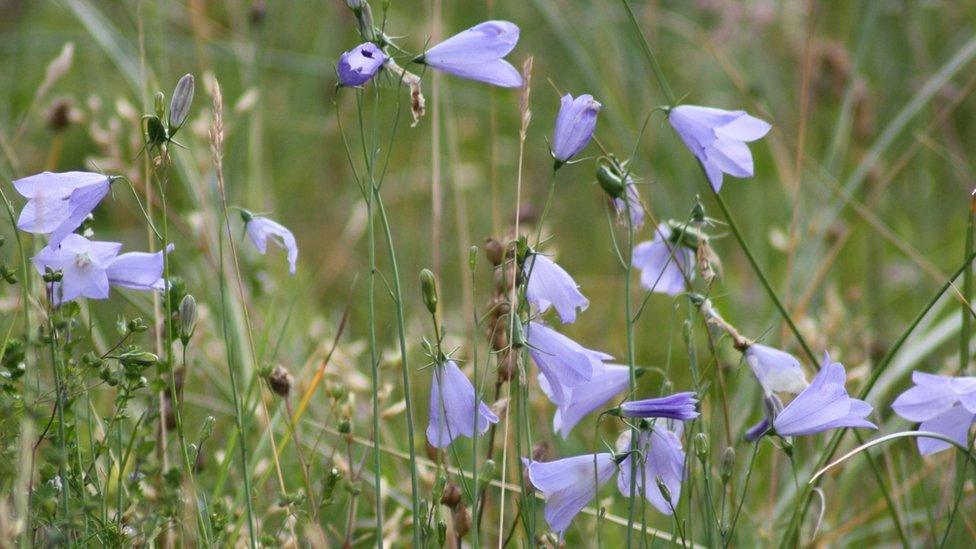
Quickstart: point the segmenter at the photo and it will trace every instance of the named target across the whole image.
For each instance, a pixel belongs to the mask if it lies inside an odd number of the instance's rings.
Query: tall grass
[[[308,546],[655,546],[852,545],[967,546],[976,535],[972,442],[923,458],[915,447],[920,433],[889,406],[911,383],[911,371],[972,376],[974,220],[973,103],[976,7],[967,2],[670,2],[534,0],[526,3],[373,1],[371,27],[345,2],[61,2],[0,2],[0,220],[0,533],[11,545]],[[43,171],[72,169],[122,176],[80,230],[97,240],[124,242],[125,251],[176,249],[163,260],[167,291],[112,290],[111,297],[55,306],[59,272],[39,273],[31,262],[47,240],[15,228],[24,201],[10,182]],[[624,457],[617,437],[630,431],[631,477],[644,462],[636,433],[657,426],[602,413],[628,401],[686,391],[697,394],[701,417],[683,426],[684,480],[669,516],[632,490],[602,487],[561,538],[548,528],[545,495],[536,489],[522,458],[542,462],[602,452]],[[542,392],[525,321],[541,319],[526,294],[524,259],[543,252],[571,274],[590,303],[575,323],[561,325],[553,312],[540,317],[580,345],[609,353],[630,370],[628,387],[562,437],[553,426],[554,406]],[[807,437],[744,439],[745,430],[765,416],[763,393],[742,354],[753,340],[792,353],[812,380],[826,351],[847,367],[847,390],[872,405],[877,432],[842,429]],[[685,103],[744,110],[773,124],[772,133],[752,144],[755,177],[730,178],[718,194],[667,121],[669,108]],[[413,62],[441,39],[488,19],[512,20],[522,31],[510,60],[529,82],[520,90],[493,88]],[[430,405],[430,383],[444,360],[455,360],[499,421],[476,438],[460,437],[441,450],[425,442]],[[633,246],[652,239],[658,222],[669,222],[678,238],[702,237],[693,273],[681,272],[689,291],[672,297],[642,286]],[[553,172],[549,148],[560,95],[590,93],[602,104],[595,139],[577,159]],[[164,112],[179,76],[196,75],[196,97],[187,122],[171,141],[152,142],[145,118],[157,115],[154,94],[162,91]],[[362,88],[337,88],[335,66],[340,53],[372,39],[397,60]],[[262,256],[248,239],[240,208],[290,227],[301,251],[294,277],[277,246]],[[595,174],[611,158],[622,177],[636,182],[648,217],[644,229],[633,225],[629,201],[618,218]],[[436,276],[437,311],[427,312],[417,274],[426,267]],[[182,342],[183,296],[194,296],[196,325]]]

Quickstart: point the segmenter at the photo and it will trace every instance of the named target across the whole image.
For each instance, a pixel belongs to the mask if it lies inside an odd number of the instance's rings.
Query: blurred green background
[[[976,3],[962,0],[816,2],[696,0],[634,2],[635,11],[672,88],[683,102],[747,111],[775,125],[768,138],[753,145],[757,176],[746,181],[727,178],[723,193],[760,262],[817,352],[826,349],[846,365],[855,386],[962,260],[970,193],[976,186],[972,157],[976,43]],[[0,173],[6,181],[44,170],[99,169],[140,179],[139,116],[150,111],[153,91],[169,92],[184,72],[197,75],[197,95],[173,183],[174,264],[192,293],[216,306],[211,263],[206,260],[207,199],[215,185],[206,130],[210,115],[207,73],[219,79],[225,99],[227,185],[231,203],[266,213],[294,230],[301,249],[299,274],[289,279],[280,252],[263,258],[239,241],[253,295],[262,359],[284,363],[306,384],[309,356],[332,338],[336,321],[351,294],[350,347],[365,336],[366,213],[352,176],[336,116],[357,147],[355,93],[335,90],[334,62],[358,41],[355,20],[342,1],[31,1],[0,0]],[[522,200],[530,213],[542,209],[551,165],[546,142],[551,133],[559,92],[590,93],[604,105],[596,135],[607,150],[632,161],[648,207],[657,218],[686,219],[698,193],[709,216],[721,218],[696,164],[659,112],[651,115],[642,139],[634,144],[646,116],[665,102],[619,1],[397,1],[390,3],[386,30],[409,53],[488,18],[508,19],[521,26],[521,40],[509,59],[517,66],[532,55],[531,125],[525,147]],[[410,339],[415,345],[428,330],[415,275],[426,266],[438,272],[450,340],[469,356],[471,306],[484,310],[492,278],[482,255],[472,288],[467,267],[469,246],[507,234],[515,218],[519,118],[518,93],[428,72],[423,75],[428,115],[411,129],[408,106],[389,78],[380,78],[379,135],[388,136],[399,99],[403,105],[383,189],[401,263]],[[591,307],[563,332],[591,347],[624,357],[622,276],[613,254],[603,194],[593,176],[598,147],[589,146],[590,158],[561,170],[546,233],[553,236],[547,248],[579,283]],[[713,245],[725,266],[713,302],[745,334],[799,353],[737,245],[719,222]],[[958,364],[958,304],[943,298],[871,399],[883,423],[891,416],[887,405],[911,368],[948,372]],[[662,366],[670,359],[675,387],[689,386],[681,330],[685,300],[653,295],[637,329],[638,364]],[[128,190],[120,187],[95,215],[96,235],[144,249],[146,228]],[[757,388],[726,341],[719,352],[731,384],[734,430],[761,416]],[[203,416],[210,383],[220,384],[219,349],[210,349],[204,384],[190,389]],[[73,62],[63,76],[38,95],[48,62],[73,43]],[[841,481],[845,496],[830,496],[835,527],[856,514],[845,507],[860,489]],[[413,369],[417,422],[426,423],[427,372]],[[590,429],[582,428],[554,453],[560,457],[592,449]],[[381,305],[380,345],[394,351],[393,308]],[[896,453],[893,476],[919,462],[907,442]],[[92,304],[93,314],[109,323],[125,302]],[[551,405],[540,400],[538,433],[547,434]],[[866,535],[891,533],[883,509]],[[854,461],[844,479],[864,475],[863,462]],[[641,391],[656,394],[659,379],[647,378]],[[412,350],[413,367],[424,363],[418,346]],[[752,519],[765,528],[766,514],[758,510]],[[134,295],[135,305],[147,311],[148,299]],[[394,428],[389,444],[404,447]],[[58,108],[67,120],[51,122]]]

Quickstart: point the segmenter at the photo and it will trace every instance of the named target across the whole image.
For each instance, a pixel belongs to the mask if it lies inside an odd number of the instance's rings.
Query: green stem
[[[218,240],[218,245],[220,292],[222,315],[222,331],[227,357],[228,373],[231,386],[235,420],[238,433],[240,453],[242,465],[246,512],[249,536],[249,544],[252,549],[257,547],[257,533],[254,520],[251,497],[250,469],[248,465],[248,458],[245,425],[235,369],[236,367],[228,322],[229,311],[227,306],[228,302],[227,288],[224,265],[224,243],[225,231],[219,231]],[[227,238],[233,238],[225,199],[222,194],[223,213]]]
[[[814,367],[820,362],[807,343],[787,310],[777,295],[741,233],[735,220],[720,193],[713,190],[714,196],[735,238],[746,256],[753,270],[761,282],[768,296],[774,303],[780,314],[786,322]],[[701,172],[705,175],[703,166]]]
[[[365,129],[363,123],[363,105],[361,93],[357,97],[360,132],[364,157],[367,164],[367,178],[372,191],[368,193],[366,198],[367,214],[367,238],[368,244],[369,278],[367,297],[368,333],[372,391],[371,392],[374,447],[373,454],[374,494],[376,509],[376,547],[383,547],[382,530],[383,526],[381,492],[381,467],[379,407],[378,395],[379,387],[379,379],[378,356],[375,321],[375,284],[377,268],[376,263],[375,236],[374,201],[376,197],[372,158],[366,148]]]
[[[627,251],[624,275],[625,324],[627,352],[627,363],[629,370],[629,388],[628,399],[634,399],[636,391],[635,351],[631,297],[631,274],[633,267],[634,230],[630,201],[625,194],[625,215],[627,222]],[[630,485],[628,519],[626,539],[626,547],[631,547],[635,511],[637,506],[633,504],[636,496],[637,478],[637,459],[639,444],[639,432],[634,422],[630,429],[631,438]],[[630,189],[625,188],[624,192],[628,193]],[[645,485],[644,490],[649,489]]]
[[[621,0],[630,21],[640,39],[643,50],[650,63],[654,74],[659,86],[667,101],[669,107],[675,106],[676,102],[675,98],[668,84],[661,67],[652,51],[632,8],[627,0]]]
[[[388,218],[382,198],[378,188],[374,185],[374,191],[379,215],[387,242],[388,253],[391,266],[399,349],[401,356],[402,379],[407,427],[407,436],[411,477],[412,510],[415,518],[420,516],[419,497],[419,485],[417,469],[415,439],[410,380],[406,345],[404,313],[400,279],[396,251]],[[413,532],[415,547],[420,545],[420,535],[419,526],[415,525]]]

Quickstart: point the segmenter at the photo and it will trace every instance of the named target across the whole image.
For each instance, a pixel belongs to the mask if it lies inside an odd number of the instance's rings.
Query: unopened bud
[[[733,474],[736,456],[735,451],[732,447],[727,447],[723,453],[722,458],[721,470],[720,472],[722,483],[726,485]]]
[[[663,499],[669,504],[673,503],[672,502],[672,497],[671,492],[661,476],[656,476],[655,481]]]
[[[331,389],[330,392],[330,396],[335,400],[341,400],[345,395],[346,390],[344,385],[336,383]]]
[[[477,265],[478,250],[477,246],[473,245],[469,247],[468,263],[470,271],[471,269],[473,272]]]
[[[488,485],[494,477],[496,470],[496,464],[494,460],[488,459],[483,464],[479,472],[479,485],[478,489],[480,491],[487,487]]]
[[[126,328],[128,332],[133,333],[140,333],[144,332],[149,329],[144,320],[140,316],[131,320],[126,324]]]
[[[443,547],[446,543],[447,525],[444,520],[439,520],[437,526],[437,530],[438,544]]]
[[[154,104],[155,114],[158,119],[163,119],[165,112],[165,96],[163,92],[157,91],[154,95]]]
[[[337,467],[333,467],[329,472],[324,481],[323,492],[323,500],[330,501],[339,482],[342,478],[342,474]]]
[[[195,299],[192,295],[188,294],[182,298],[179,306],[180,332],[180,338],[183,345],[187,345],[195,330],[197,319],[197,307]]]
[[[169,111],[169,130],[171,138],[184,123],[189,113],[194,94],[194,78],[192,74],[185,74],[178,82],[172,96]]]
[[[130,351],[119,355],[118,360],[124,365],[134,365],[146,367],[154,365],[158,362],[158,358],[155,354],[145,351]]]
[[[695,435],[695,449],[696,455],[703,465],[704,466],[707,461],[710,449],[709,439],[703,431]]]
[[[339,429],[340,434],[351,434],[351,422],[347,419],[345,419],[340,422]]]
[[[200,441],[202,442],[210,438],[213,432],[215,421],[214,416],[208,415],[204,420],[203,424],[201,428],[200,437]]]
[[[420,278],[423,301],[426,307],[431,314],[436,314],[438,299],[436,285],[436,280],[432,271],[428,269],[423,269],[420,274]]]
[[[156,116],[150,116],[145,119],[146,129],[146,137],[147,145],[152,146],[159,146],[166,142],[167,138],[167,133],[160,118]]]
[[[611,198],[621,198],[625,191],[625,185],[621,175],[617,171],[613,164],[605,160],[601,160],[596,171],[596,177],[601,187]]]

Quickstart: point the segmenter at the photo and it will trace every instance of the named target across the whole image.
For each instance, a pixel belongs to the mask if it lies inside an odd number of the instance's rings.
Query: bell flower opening
[[[644,496],[653,507],[663,514],[672,515],[680,500],[681,488],[684,479],[685,453],[681,442],[682,424],[676,421],[673,426],[665,426],[666,422],[659,422],[649,429],[639,431],[638,439],[639,454],[630,453],[620,464],[617,482],[619,492],[625,497],[630,497],[632,484],[631,476],[632,466],[631,459],[638,459],[636,493]],[[617,450],[623,452],[631,448],[631,431],[625,431],[617,441]],[[656,479],[660,479],[668,491],[668,498],[663,494]]]
[[[740,178],[751,177],[754,172],[752,153],[746,143],[758,140],[765,136],[772,127],[769,123],[749,115],[743,111],[729,111],[713,108],[689,105],[680,105],[669,110],[668,120],[683,142],[700,162],[714,191],[719,193],[723,182],[723,173]]]
[[[689,281],[694,277],[694,268],[695,254],[693,250],[681,244],[672,243],[672,229],[665,223],[660,223],[656,229],[653,241],[642,242],[633,248],[633,266],[640,271],[640,280],[642,287],[650,291],[675,296],[687,290],[686,276]]]
[[[56,246],[49,245],[41,250],[32,260],[38,272],[42,274],[47,270],[62,272],[61,281],[52,285],[52,300],[58,305],[83,297],[93,299],[108,299],[111,286],[146,291],[163,288],[163,252],[153,253],[134,252],[119,254],[122,244],[113,242],[92,241],[78,234],[69,234]],[[173,250],[170,244],[166,252]]]
[[[72,171],[60,173],[45,172],[13,181],[16,191],[29,200],[21,212],[17,222],[18,229],[31,233],[49,235],[49,243],[56,246],[66,236],[79,227],[89,213],[103,200],[110,190],[111,180],[108,176],[89,172]]]
[[[906,420],[919,423],[918,430],[942,434],[963,446],[968,444],[971,425],[976,421],[976,377],[955,377],[936,375],[915,371],[912,378],[915,385],[898,396],[891,406],[896,413]],[[927,455],[945,450],[951,447],[949,443],[938,439],[919,437],[916,442],[920,454]]]
[[[431,445],[437,448],[447,447],[459,436],[464,436],[469,438],[483,434],[491,424],[497,423],[498,418],[485,403],[477,399],[474,387],[454,361],[448,359],[445,363],[434,365],[430,397],[429,422],[426,432],[427,438]]]
[[[796,394],[804,390],[809,385],[799,360],[792,355],[774,348],[759,344],[753,344],[748,346],[744,353],[744,357],[767,395],[776,392],[784,392]]]
[[[419,61],[435,69],[463,78],[482,82],[502,87],[522,87],[522,77],[518,70],[502,58],[509,54],[515,47],[519,38],[519,28],[513,23],[506,21],[486,21],[459,33],[443,41],[427,50]]]
[[[336,68],[340,85],[350,87],[356,87],[363,86],[377,74],[383,66],[387,59],[386,55],[375,43],[367,42],[341,54]]]
[[[823,365],[811,384],[801,392],[777,414],[772,425],[779,436],[803,436],[843,427],[852,427],[878,429],[873,423],[865,419],[873,410],[869,404],[861,400],[850,397],[845,387],[846,372],[842,364],[831,361],[829,355],[825,352]]]
[[[561,536],[568,528],[575,516],[594,499],[599,489],[609,481],[619,466],[610,452],[577,456],[548,462],[531,461],[523,458],[531,484],[541,493],[545,501],[544,516],[551,529]]]
[[[293,233],[281,224],[261,216],[248,214],[246,225],[246,233],[260,254],[264,255],[267,250],[267,242],[270,240],[287,252],[287,260],[289,264],[289,271],[293,276],[296,271],[296,265],[298,254],[298,247]]]
[[[589,305],[589,300],[579,291],[578,286],[571,276],[560,266],[542,254],[532,254],[525,261],[524,270],[529,277],[526,289],[526,299],[537,307],[540,313],[547,311],[550,307],[554,307],[563,323],[573,323],[576,319],[577,311],[585,311]]]

